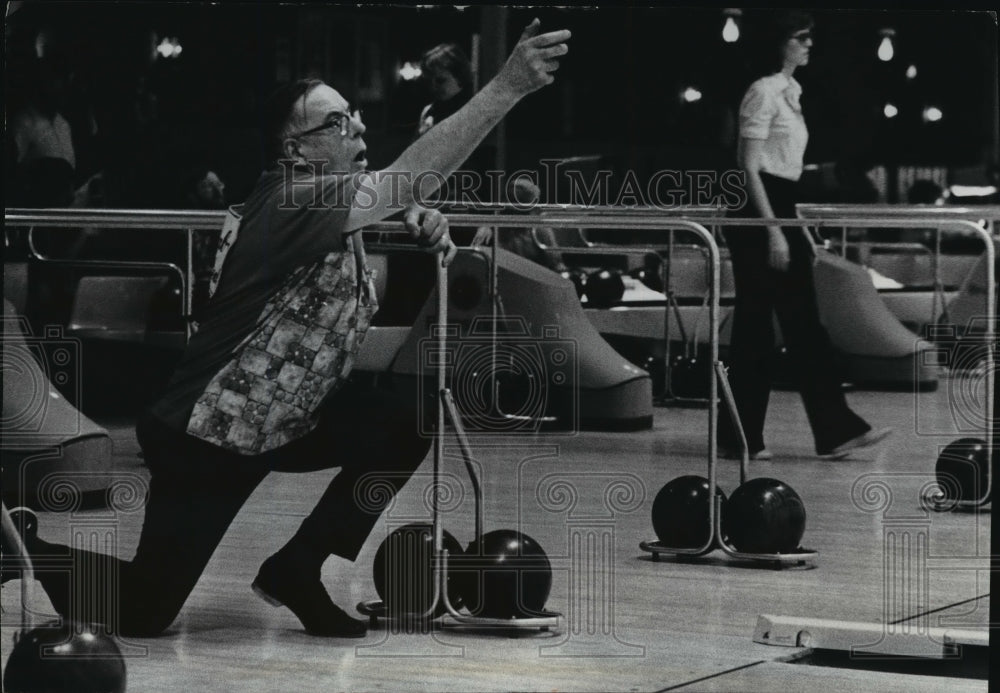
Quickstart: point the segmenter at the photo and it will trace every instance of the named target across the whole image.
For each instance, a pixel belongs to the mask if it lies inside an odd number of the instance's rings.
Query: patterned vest
[[[360,237],[352,240],[354,252],[331,252],[319,261],[295,270],[267,303],[250,334],[234,349],[231,360],[216,374],[197,401],[188,422],[187,433],[218,446],[245,455],[260,454],[300,438],[317,426],[319,405],[346,380],[377,307],[373,271],[366,269]],[[221,236],[209,292],[211,297],[217,288],[227,255],[235,243],[240,223],[239,208],[230,208]]]

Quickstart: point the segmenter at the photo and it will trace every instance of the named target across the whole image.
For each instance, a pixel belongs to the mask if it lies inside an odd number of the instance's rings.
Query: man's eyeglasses
[[[362,113],[361,109],[354,108],[346,112],[338,112],[329,114],[327,121],[321,125],[301,132],[291,134],[290,137],[299,137],[323,131],[328,129],[339,128],[339,133],[341,137],[346,137],[348,133],[351,120],[361,121],[362,117]]]
[[[806,42],[813,39],[813,35],[811,31],[803,31],[792,35],[790,38],[794,39],[802,43]]]

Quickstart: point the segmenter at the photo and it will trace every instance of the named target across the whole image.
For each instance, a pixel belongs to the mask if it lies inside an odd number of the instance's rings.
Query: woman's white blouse
[[[759,79],[752,84],[746,93],[741,104],[739,117],[741,138],[764,140],[761,170],[776,176],[797,181],[802,175],[804,154],[808,140],[808,133],[801,110],[800,99],[802,87],[795,79],[780,72]]]

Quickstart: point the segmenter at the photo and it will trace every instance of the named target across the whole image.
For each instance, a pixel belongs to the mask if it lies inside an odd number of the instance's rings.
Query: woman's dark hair
[[[765,27],[760,38],[761,56],[761,74],[772,74],[781,70],[783,66],[784,47],[786,43],[796,32],[812,29],[815,24],[813,17],[808,13],[798,10],[784,10],[774,14]]]
[[[469,59],[459,46],[453,43],[444,43],[436,46],[425,52],[421,59],[421,68],[424,73],[434,69],[445,70],[454,76],[463,92],[471,90],[473,85],[473,78],[471,64]]]
[[[283,149],[286,130],[297,102],[301,99],[303,110],[305,106],[305,99],[312,90],[325,83],[318,79],[302,79],[283,84],[276,88],[267,100],[264,111],[264,132],[267,144],[267,166],[273,166],[283,155]]]

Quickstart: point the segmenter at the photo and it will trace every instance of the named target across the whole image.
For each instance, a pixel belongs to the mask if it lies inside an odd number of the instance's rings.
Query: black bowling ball
[[[679,356],[672,360],[670,371],[670,389],[672,396],[689,399],[708,399],[710,392],[710,378],[714,377],[710,360],[706,358],[699,358],[695,356]]]
[[[640,282],[648,288],[654,291],[663,292],[663,285],[658,273],[649,270],[645,268],[638,268],[630,271],[628,275]]]
[[[936,480],[948,501],[977,501],[983,499],[989,485],[989,458],[987,445],[984,440],[973,438],[960,438],[946,446],[941,452],[936,463]]]
[[[620,301],[625,291],[625,287],[621,272],[614,270],[603,269],[590,273],[587,277],[585,292],[589,307],[602,308],[611,307]]]
[[[643,266],[630,271],[629,275],[640,282],[653,291],[662,292],[664,288],[662,276],[662,259],[655,253],[647,253],[645,257]]]
[[[687,475],[671,480],[660,489],[654,501],[652,511],[652,520],[653,528],[660,542],[667,547],[690,549],[704,547],[710,538],[709,513],[710,509],[709,483],[706,478],[694,475]],[[727,496],[716,486],[716,492],[720,502],[725,502]]]
[[[583,270],[577,269],[565,270],[560,273],[561,276],[571,282],[574,286],[578,298],[584,296],[587,279],[587,274]]]
[[[4,690],[13,693],[125,693],[127,680],[125,663],[120,650],[112,638],[100,626],[94,627],[67,622],[61,624],[57,622],[38,627],[19,636],[9,657],[3,679]]]
[[[796,550],[804,533],[806,517],[804,505],[798,494],[788,485],[777,479],[762,477],[749,480],[736,489],[722,508],[722,533],[737,551],[749,553],[788,553]]]
[[[473,542],[467,548],[459,570],[454,576],[460,580],[463,602],[473,616],[502,619],[521,618],[543,615],[552,584],[552,568],[546,553],[533,538],[515,530],[496,530],[484,534],[480,542]]]
[[[390,533],[378,548],[373,563],[373,574],[376,590],[388,613],[393,616],[409,615],[422,615],[430,608],[433,597],[434,566],[433,561],[434,538],[433,525],[428,523],[415,523],[400,527]],[[449,551],[449,561],[460,559],[462,552],[461,545],[449,532],[443,531],[443,547]],[[449,572],[448,589],[449,600],[456,609],[460,606],[460,596]],[[445,612],[444,602],[439,602],[433,615],[438,616]]]

